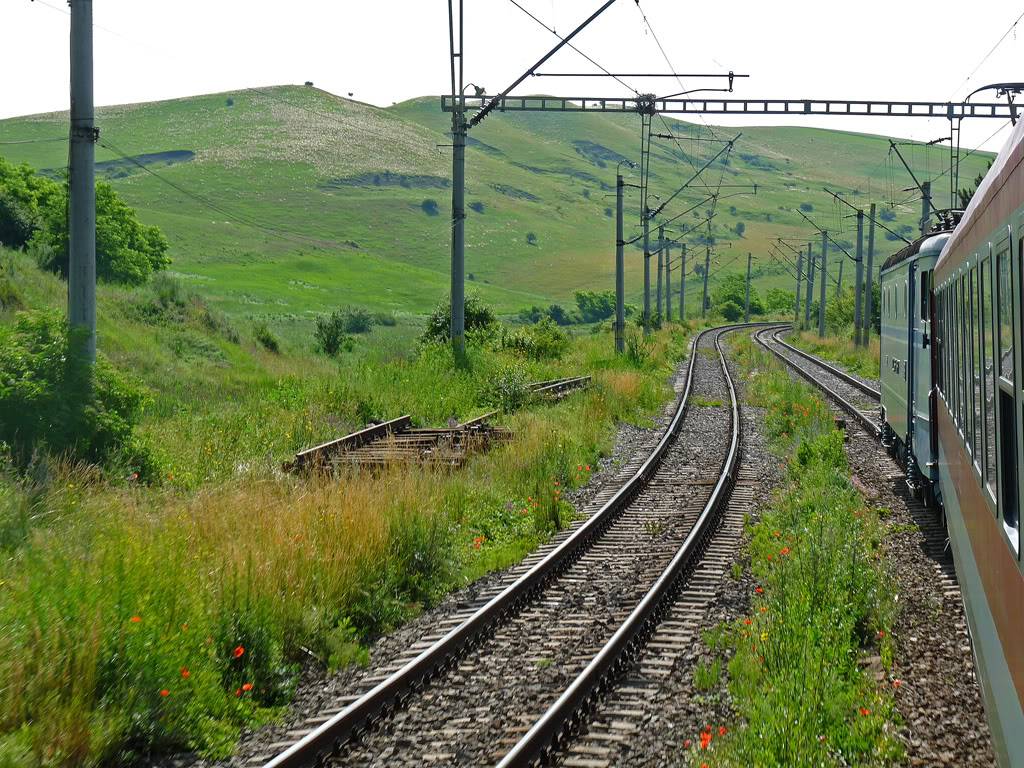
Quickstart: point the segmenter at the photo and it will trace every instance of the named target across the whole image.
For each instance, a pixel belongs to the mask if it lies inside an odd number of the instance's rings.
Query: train
[[[904,468],[908,485],[943,516],[961,588],[976,667],[999,765],[1024,767],[1024,577],[1020,533],[1020,507],[1024,492],[1024,355],[1024,123],[1020,121],[956,223],[940,224],[886,260],[881,267],[880,367],[882,440]]]

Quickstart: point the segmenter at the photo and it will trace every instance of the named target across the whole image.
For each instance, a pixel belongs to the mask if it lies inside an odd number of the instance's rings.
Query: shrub
[[[468,207],[475,212],[482,215],[485,211],[485,204],[481,202],[475,202],[470,202]]]
[[[146,282],[153,273],[166,268],[171,263],[166,253],[170,245],[158,227],[142,225],[133,209],[126,204],[107,182],[98,182],[96,186],[96,267],[98,279],[131,285],[138,285]],[[66,279],[68,272],[68,234],[65,222],[66,191],[62,187],[55,200],[42,211],[44,227],[34,234],[31,242],[38,246],[41,256],[40,267],[56,272]]]
[[[507,413],[517,410],[529,401],[530,393],[526,371],[517,364],[501,365],[487,380],[481,390],[479,397],[481,404],[496,407]]]
[[[558,328],[550,318],[544,318],[538,323],[532,326],[505,333],[502,338],[501,346],[530,359],[537,360],[561,357],[569,342],[568,336]]]
[[[346,307],[340,311],[342,330],[346,333],[352,334],[367,333],[372,329],[373,322],[373,318],[367,310],[359,307]]]
[[[254,338],[264,349],[274,354],[280,354],[280,345],[278,340],[266,323],[261,321],[254,326]]]
[[[431,216],[439,216],[439,209],[437,201],[432,199],[424,199],[421,204],[421,208],[426,215]]]
[[[615,293],[612,289],[607,291],[578,291],[573,295],[584,323],[598,322],[614,315],[615,309]]]
[[[343,350],[348,351],[352,349],[352,339],[345,331],[345,318],[342,312],[334,311],[328,316],[317,317],[314,332],[317,350],[333,357]]]
[[[814,209],[812,204],[808,202],[802,202],[799,207],[801,211],[808,212],[812,212]]]
[[[496,322],[496,317],[492,309],[476,294],[470,294],[465,297],[464,306],[464,324],[466,333],[483,330],[492,329]],[[446,298],[437,305],[427,321],[426,327],[420,339],[425,342],[441,342],[449,339],[451,321],[450,298]]]
[[[729,300],[720,305],[719,309],[724,318],[731,322],[738,320],[744,313],[744,309],[738,304],[735,301]]]
[[[533,231],[526,234],[526,240],[527,244],[533,246],[537,244],[538,240],[536,235]]]
[[[0,244],[19,249],[24,247],[30,239],[35,228],[26,207],[9,193],[0,188]]]
[[[85,364],[77,353],[78,333],[70,330],[66,321],[52,314],[20,312],[13,327],[0,329],[0,441],[9,445],[15,462],[20,467],[27,466],[36,450],[44,450],[86,462],[102,464],[118,455],[128,462],[149,471],[149,459],[134,443],[133,430],[146,400],[143,390],[118,372],[100,355],[93,367]]]

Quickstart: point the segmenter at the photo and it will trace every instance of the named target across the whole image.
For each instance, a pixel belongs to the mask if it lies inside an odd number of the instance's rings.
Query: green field
[[[447,117],[433,96],[383,109],[339,98],[311,87],[281,86],[97,110],[102,144],[97,150],[99,177],[111,180],[146,223],[161,225],[172,242],[173,272],[231,316],[280,322],[299,321],[344,303],[420,315],[447,293],[450,238],[450,155]],[[578,289],[609,289],[613,286],[614,168],[619,158],[638,159],[639,120],[627,115],[494,114],[472,131],[467,158],[467,270],[473,287],[502,312],[510,313],[533,304],[568,303]],[[758,193],[721,200],[712,226],[722,273],[742,268],[746,251],[754,253],[758,287],[790,287],[793,279],[767,256],[768,244],[778,236],[807,238],[812,230],[794,209],[809,203],[809,215],[850,243],[854,225],[821,188],[828,184],[859,205],[906,198],[910,179],[902,169],[891,171],[886,138],[807,128],[745,128],[727,165],[716,164],[703,175],[708,184],[758,184]],[[59,169],[66,164],[67,143],[47,140],[66,136],[66,112],[0,121],[0,143],[3,156],[44,169]],[[669,121],[680,142],[654,140],[650,190],[664,199],[719,147],[696,138],[709,135],[707,127]],[[947,149],[906,149],[922,179],[941,173]],[[642,254],[636,245],[627,252],[627,293],[634,302],[641,292]],[[915,226],[920,203],[897,204],[890,227]],[[703,188],[681,194],[664,212],[674,216],[707,196]],[[991,157],[978,152],[963,163],[962,179],[973,179]],[[638,199],[627,199],[627,237],[637,233]],[[879,232],[879,253],[886,254],[896,246]],[[705,215],[702,208],[679,220],[694,225]],[[943,177],[935,182],[937,192],[948,187]],[[118,151],[147,167],[123,160]]]

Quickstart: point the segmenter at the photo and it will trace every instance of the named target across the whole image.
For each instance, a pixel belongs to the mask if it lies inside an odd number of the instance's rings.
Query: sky
[[[606,69],[618,73],[675,72],[750,74],[736,82],[735,98],[811,98],[958,101],[980,84],[1024,79],[1024,0],[976,0],[954,17],[920,0],[866,0],[854,6],[819,0],[741,0],[692,3],[670,0],[618,0],[573,42]],[[177,0],[173,4],[139,0],[94,0],[96,103],[102,105],[147,101],[310,80],[324,90],[380,106],[449,89],[448,13],[446,0],[307,0],[298,4],[263,0]],[[69,17],[66,0],[0,0],[0,118],[67,109]],[[465,79],[496,93],[506,87],[558,41],[510,0],[465,0]],[[797,124],[901,136],[926,141],[949,135],[948,121],[922,118],[766,118],[707,116],[706,121],[719,125]],[[530,78],[513,93],[627,97],[631,92],[611,79]],[[601,5],[599,0],[514,0],[563,36]],[[1001,120],[964,121],[962,146],[997,150],[1010,132]],[[576,53],[564,48],[540,72],[593,72],[599,70]],[[665,93],[683,90],[674,79],[626,79],[641,92]],[[716,82],[684,78],[685,88],[714,87]]]

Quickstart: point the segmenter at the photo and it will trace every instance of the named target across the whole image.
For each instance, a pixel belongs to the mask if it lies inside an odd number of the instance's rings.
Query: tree
[[[155,272],[166,268],[171,262],[167,256],[168,242],[158,227],[143,225],[132,208],[123,201],[110,184],[100,181],[96,185],[96,270],[98,280],[136,285],[144,283]],[[44,226],[32,237],[32,244],[39,246],[40,266],[56,272],[66,279],[69,268],[68,233],[65,223],[66,190],[62,188],[59,196],[43,212]]]
[[[108,183],[99,181],[96,185],[96,259],[97,277],[102,280],[136,285],[145,282],[151,274],[170,265],[167,240],[157,227],[142,225],[133,209],[127,205]],[[18,225],[11,211],[17,211],[28,221],[32,234],[26,243],[37,248],[41,267],[58,273],[66,279],[68,271],[68,237],[67,220],[68,198],[66,186],[36,173],[27,165],[14,166],[0,159],[0,195],[9,201],[6,218],[0,204],[0,229],[13,229]]]
[[[610,290],[601,292],[589,291],[577,291],[574,295],[583,322],[598,322],[612,316],[615,311],[615,292]]]
[[[745,230],[745,226],[744,222],[740,221],[735,226],[735,231],[738,236],[742,238],[744,235]]]
[[[737,273],[731,273],[721,280],[712,292],[712,305],[721,308],[730,301],[735,303],[741,308],[745,307],[746,293],[746,282],[745,275]],[[764,314],[765,309],[756,287],[751,284],[750,297],[750,306],[751,314],[757,315]]]
[[[496,317],[492,309],[476,294],[470,294],[465,297],[464,304],[464,328],[467,333],[491,328],[496,322]],[[437,306],[429,318],[421,340],[428,342],[440,342],[448,340],[450,336],[451,314],[450,297],[446,297]]]
[[[977,189],[981,184],[985,176],[992,165],[991,160],[983,173],[979,173],[975,178],[973,187],[969,187],[958,190],[958,196],[960,201],[961,207],[966,209],[969,203]]]
[[[732,322],[736,321],[743,315],[744,311],[742,306],[734,301],[730,300],[720,305],[720,310],[723,316],[727,321]]]
[[[767,291],[765,302],[766,313],[775,314],[787,313],[793,310],[795,305],[795,293],[776,288],[772,288]]]

